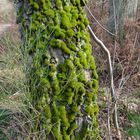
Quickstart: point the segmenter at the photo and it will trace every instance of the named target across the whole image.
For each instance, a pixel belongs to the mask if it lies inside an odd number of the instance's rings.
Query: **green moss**
[[[59,110],[61,115],[60,114],[61,120],[63,123],[64,127],[66,127],[66,130],[70,125],[67,118],[67,112],[65,108],[65,106],[59,106]]]
[[[88,26],[89,25],[89,21],[88,18],[85,18],[84,22],[85,26]]]
[[[52,18],[54,18],[55,14],[53,10],[52,9],[48,9],[43,13],[46,15]]]
[[[85,111],[87,115],[90,115],[90,113],[92,110],[91,105],[89,105],[85,107]]]
[[[45,87],[50,88],[50,84],[47,78],[41,78],[40,80],[40,84],[43,86],[47,86]]]
[[[44,43],[45,42],[40,41],[39,43],[38,41],[37,48],[40,49],[44,49],[46,47]]]
[[[70,140],[70,137],[71,136],[67,135],[66,131],[63,131],[63,140]]]
[[[80,0],[75,0],[77,6],[80,6]]]
[[[61,44],[61,48],[65,53],[70,54],[71,54],[71,51],[70,50],[62,40]]]
[[[71,108],[72,112],[79,112],[79,108],[77,104],[75,103],[73,104],[72,104]]]
[[[75,112],[70,112],[70,114],[68,114],[68,119],[70,123],[74,121],[76,117],[77,113]]]
[[[35,9],[39,9],[39,7],[38,3],[34,2],[33,5],[33,6]]]
[[[74,69],[74,67],[73,62],[69,59],[68,58],[65,62],[69,69]]]
[[[93,80],[92,82],[91,80],[87,82],[86,85],[88,89],[92,89],[93,87]]]
[[[82,69],[83,67],[84,66],[80,63],[80,59],[79,58],[75,58],[74,62],[75,66],[79,69]]]
[[[69,13],[70,13],[71,9],[71,6],[64,6],[64,10]]]
[[[61,29],[60,27],[56,27],[55,30],[55,34],[56,38],[61,39],[65,38],[65,30]]]
[[[62,28],[69,29],[71,28],[71,23],[69,17],[70,16],[67,16],[66,12],[63,11],[62,13],[61,24]]]
[[[90,67],[93,71],[94,70],[96,69],[95,61],[93,56],[89,57],[91,58],[90,61],[95,62],[91,64]]]
[[[59,94],[60,90],[59,83],[56,79],[53,83],[52,87],[53,87],[55,94]]]
[[[84,83],[86,82],[85,72],[83,71],[81,72],[80,72],[78,77],[78,81]]]
[[[42,7],[43,7],[43,10],[47,10],[48,8],[48,6],[44,3]]]
[[[72,122],[70,126],[67,131],[68,135],[72,135],[73,131],[78,128],[78,127],[75,122]]]
[[[85,108],[85,112],[93,117],[94,116],[96,115],[99,110],[98,106],[95,104],[91,104]]]
[[[39,4],[38,3],[33,1],[34,0],[30,0],[30,3],[36,11],[37,10],[39,9]]]
[[[78,54],[80,58],[80,63],[87,68],[88,66],[86,58],[86,54],[82,51],[79,51]]]
[[[84,21],[84,15],[83,14],[79,14],[78,19],[81,20],[79,21],[83,23]]]
[[[93,73],[94,78],[98,80],[98,75],[96,70],[94,68]]]
[[[54,63],[56,63],[54,61],[56,60],[53,60],[53,58],[50,60],[51,62],[52,63],[49,65],[51,72],[56,72],[57,69],[55,64],[51,64]]]
[[[79,22],[79,26],[80,30],[84,30],[85,29],[85,25],[83,23]]]
[[[77,49],[77,48],[75,44],[71,44],[69,47],[72,51],[76,51]]]
[[[81,131],[79,140],[86,140],[86,136],[88,131],[87,125],[84,121],[82,125],[82,130]]]
[[[31,24],[30,29],[33,31],[35,31],[37,28],[35,24]]]
[[[53,39],[53,41],[52,39],[50,43],[51,47],[56,48],[62,49],[66,54],[71,54],[71,51],[70,50],[66,45],[64,41],[57,39]]]
[[[91,91],[92,92],[88,92],[86,95],[86,101],[87,103],[91,103],[93,98],[93,92]]]
[[[93,87],[94,89],[98,89],[98,84],[99,86],[98,80],[94,79],[93,80]]]
[[[52,118],[52,122],[54,123],[58,123],[59,125],[60,119],[60,113],[57,106],[55,102],[53,102],[52,105],[53,109],[52,107],[53,111],[52,109],[52,113],[54,116]]]
[[[77,20],[79,16],[78,14],[78,10],[74,8],[71,10],[72,18],[76,20]]]
[[[70,0],[73,5],[76,6],[76,4],[75,0]]]
[[[66,79],[66,74],[64,73],[58,73],[57,76],[59,80],[60,78],[60,81],[65,81]]]
[[[70,29],[66,31],[66,35],[69,37],[73,37],[74,35],[74,31],[71,29]]]
[[[82,35],[82,39],[86,40],[84,41],[88,43],[86,44],[91,47],[89,48],[92,48],[90,42],[89,44],[90,41],[89,34],[84,32],[85,31],[82,31],[83,37]]]
[[[69,105],[72,104],[73,100],[74,94],[73,92],[68,92],[66,95],[66,100]]]
[[[46,103],[44,108],[45,110],[45,115],[47,119],[51,119],[52,116],[51,111],[49,105],[46,105]]]
[[[54,137],[58,140],[63,140],[62,135],[60,129],[60,122],[56,122],[58,123],[56,124],[52,127],[52,132]]]
[[[72,18],[71,21],[71,25],[72,27],[76,27],[77,23],[77,21],[76,20]]]
[[[45,0],[41,0],[39,1],[43,4],[45,4]]]
[[[60,0],[56,0],[56,6],[60,11],[62,8],[62,1]]]

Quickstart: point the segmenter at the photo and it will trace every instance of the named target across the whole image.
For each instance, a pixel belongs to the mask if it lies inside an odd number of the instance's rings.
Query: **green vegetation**
[[[128,124],[127,129],[128,130],[126,130],[129,136],[136,138],[134,139],[139,139],[140,137],[140,115],[139,115],[135,113],[128,113],[128,119],[127,117],[128,121],[129,126]]]
[[[29,85],[29,89],[31,93],[30,99],[33,106],[39,113],[38,117],[31,111],[36,121],[33,126],[32,132],[43,131],[42,139],[73,140],[82,140],[86,139],[91,140],[96,139],[100,139],[97,120],[98,108],[96,101],[96,96],[98,88],[98,76],[97,76],[95,63],[92,54],[92,47],[90,44],[90,39],[87,28],[88,20],[83,9],[83,4],[80,0],[72,1],[67,1],[59,0],[55,1],[43,0],[39,2],[32,0],[23,2],[17,11],[18,20],[21,25],[21,31],[23,43],[23,48],[22,46],[23,53],[26,57],[27,61],[26,66],[27,68],[26,73],[27,81]]]
[[[17,123],[18,117],[17,119],[16,114],[20,114],[23,107],[23,101],[21,101],[20,97],[22,97],[25,89],[24,82],[24,75],[21,70],[23,66],[22,67],[21,59],[22,57],[20,53],[19,44],[19,40],[17,35],[15,34],[18,34],[14,32],[12,33],[5,33],[0,39],[1,48],[0,57],[0,104],[0,140],[6,140],[13,139],[20,135],[19,129],[15,127],[19,127],[19,123]],[[15,93],[15,97],[14,95]]]
[[[24,1],[20,0],[19,7],[18,21],[25,24],[19,25],[22,37],[23,47],[20,39],[18,30],[15,26],[15,13],[12,7],[12,1],[8,0],[4,0],[0,9],[1,16],[0,21],[4,24],[12,22],[12,27],[4,29],[5,33],[0,32],[0,140],[13,140],[17,139],[22,140],[45,140],[62,139],[75,140],[100,139],[98,129],[97,115],[100,109],[99,117],[100,135],[103,139],[108,139],[108,108],[112,112],[114,106],[110,103],[108,106],[110,90],[108,86],[108,69],[106,66],[106,57],[99,48],[95,46],[94,51],[100,79],[100,87],[98,93],[98,106],[96,102],[98,86],[98,76],[96,72],[96,67],[92,53],[92,48],[88,31],[86,27],[89,23],[83,10],[84,2],[77,0],[58,0],[54,1],[44,0],[37,1],[31,0]],[[126,31],[127,34],[124,49],[117,47],[116,54],[114,61],[114,76],[116,93],[120,95],[117,103],[120,128],[122,135],[122,139],[127,139],[140,140],[140,115],[139,105],[140,101],[139,76],[139,63],[138,54],[139,44],[136,27],[136,24],[127,22]],[[100,9],[102,5],[109,3],[103,3],[96,0],[91,2],[89,7],[94,15],[105,26],[107,19],[107,8]],[[112,54],[114,43],[108,40],[105,33],[98,28],[93,28],[97,35],[102,38]],[[111,122],[111,135],[113,139],[119,139],[112,122],[112,118],[110,118]],[[121,86],[121,90],[118,88],[118,84]],[[64,19],[62,23],[62,14]],[[118,42],[117,40],[117,46],[120,46]],[[29,6],[26,2],[30,2]],[[130,74],[130,69],[133,72]],[[122,78],[121,73],[124,74]]]

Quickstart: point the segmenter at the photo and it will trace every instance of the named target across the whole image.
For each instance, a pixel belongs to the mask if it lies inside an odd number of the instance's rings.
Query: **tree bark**
[[[138,4],[138,0],[110,0],[109,3],[109,14],[108,27],[111,32],[117,35],[120,41],[121,42],[122,42],[125,36],[125,32],[124,27],[125,21],[128,20],[135,21],[137,13]]]
[[[22,40],[24,44],[22,49],[24,53],[30,55],[26,59],[28,83],[30,88],[30,94],[32,105],[39,112],[38,116],[34,114],[35,120],[33,132],[43,132],[37,135],[42,139],[55,140],[91,140],[100,139],[99,134],[97,118],[98,108],[96,101],[98,86],[98,76],[96,72],[96,68],[93,55],[92,57],[92,48],[89,34],[87,28],[88,24],[88,20],[84,12],[83,7],[84,5],[82,1],[78,0],[57,0],[53,1],[47,0],[20,0],[16,1],[17,9],[17,19],[20,29]]]

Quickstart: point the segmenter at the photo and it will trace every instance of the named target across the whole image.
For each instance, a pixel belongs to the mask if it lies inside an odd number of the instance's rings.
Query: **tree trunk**
[[[138,2],[138,0],[128,0],[126,4],[126,8],[124,16],[125,20],[128,20],[135,21],[137,16]]]
[[[97,119],[98,107],[96,101],[96,96],[98,88],[98,79],[94,58],[92,55],[92,48],[89,35],[87,28],[88,20],[83,10],[84,3],[79,0],[57,0],[53,1],[47,0],[20,0],[16,1],[17,9],[17,20],[20,27],[21,37],[24,44],[23,52],[29,55],[27,64],[27,75],[31,94],[30,96],[33,107],[40,113],[34,116],[36,119],[33,132],[42,132],[38,135],[41,140],[45,139],[52,140],[91,140],[100,139],[99,135]]]
[[[120,41],[121,42],[122,42],[124,37],[125,37],[124,24],[126,20],[128,20],[135,21],[137,13],[138,1],[139,0],[110,0],[109,3],[109,14],[108,27],[111,32],[117,34]]]

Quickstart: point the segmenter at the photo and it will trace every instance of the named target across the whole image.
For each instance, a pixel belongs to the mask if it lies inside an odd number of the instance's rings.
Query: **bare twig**
[[[86,9],[87,9],[89,13],[99,26],[108,33],[113,36],[114,36],[116,35],[112,33],[101,24],[95,17],[90,10],[86,4],[84,0],[82,1],[84,2]]]
[[[115,59],[116,49],[117,45],[116,47],[117,43],[116,45],[117,41],[116,43],[116,37],[118,33],[117,28],[117,23],[116,14],[116,10],[115,1],[113,0],[113,12],[114,16],[115,28],[115,40],[114,45],[113,58],[113,65],[112,63],[114,69]],[[118,120],[117,111],[117,101],[114,105],[114,111],[113,118],[115,126],[116,127],[119,139],[121,139],[121,134],[119,128]]]
[[[98,38],[94,33],[91,27],[90,26],[89,24],[88,27],[88,28],[95,42],[105,51],[107,55],[109,68],[110,78],[110,83],[111,93],[112,103],[114,103],[114,110],[113,114],[114,118],[114,124],[117,130],[119,138],[121,139],[121,134],[119,128],[118,119],[117,115],[118,117],[117,112],[117,105],[115,92],[114,87],[113,72],[111,58],[109,50],[107,48],[99,38],[98,40]]]
[[[111,91],[113,102],[117,100],[116,99],[114,88],[113,75],[112,63],[111,65],[112,62],[111,61],[111,56],[109,50],[107,48],[99,38],[98,40],[98,38],[94,33],[91,27],[90,26],[89,24],[88,27],[88,28],[95,42],[106,52],[108,59],[109,69],[110,75],[111,87]]]
[[[116,10],[115,1],[113,0],[113,13],[114,17],[115,29],[115,40],[114,44],[113,57],[113,63],[112,64],[114,69],[115,60],[116,48],[117,46],[116,45],[117,41],[116,43],[116,37],[118,33],[117,32],[117,25],[116,14]]]

